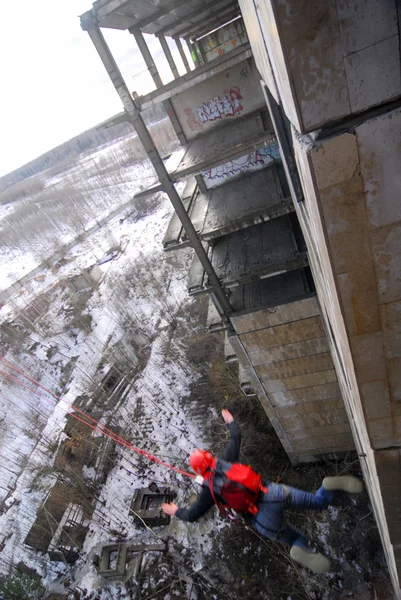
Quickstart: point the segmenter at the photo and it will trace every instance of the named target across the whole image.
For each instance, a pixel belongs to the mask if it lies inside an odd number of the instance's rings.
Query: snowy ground
[[[3,575],[13,574],[12,566],[21,562],[39,572],[47,589],[67,599],[67,588],[74,590],[76,598],[194,600],[237,598],[284,600],[352,598],[391,598],[377,535],[366,497],[302,523],[321,549],[334,557],[336,567],[330,576],[311,576],[294,567],[282,548],[258,539],[249,531],[228,526],[215,513],[194,526],[173,520],[169,526],[148,531],[135,525],[128,510],[135,490],[154,482],[175,488],[179,505],[198,491],[192,480],[145,459],[120,445],[104,483],[98,487],[93,512],[80,560],[70,569],[23,545],[39,508],[55,480],[53,461],[69,409],[80,396],[93,394],[112,365],[131,375],[127,395],[113,411],[104,410],[104,419],[129,442],[186,471],[189,452],[197,446],[221,449],[227,434],[218,413],[224,402],[237,414],[244,431],[243,459],[275,477],[285,472],[285,481],[291,485],[314,488],[325,473],[357,468],[352,460],[341,465],[290,467],[260,406],[239,395],[235,376],[226,371],[221,357],[222,338],[204,333],[205,304],[187,297],[186,276],[192,251],[163,255],[161,241],[173,210],[162,193],[146,200],[147,217],[142,205],[111,220],[108,225],[69,251],[63,259],[33,279],[1,309],[0,412],[2,470],[0,480],[3,503],[0,518],[0,568]],[[67,240],[130,198],[152,174],[147,163],[110,169],[120,155],[118,144],[88,155],[62,175],[48,175],[43,193],[0,209],[1,236],[15,226],[2,249],[0,265],[4,287],[20,277]],[[93,560],[102,545],[118,540],[151,543],[164,540],[168,552],[145,555],[139,580],[129,576],[126,581],[107,581],[98,575]],[[102,278],[77,292],[79,277],[99,261],[111,248],[116,250],[115,258],[103,264]],[[92,467],[83,469],[83,478],[90,486],[96,473]],[[366,534],[366,548],[358,553],[358,547]],[[23,373],[15,371],[9,364],[17,366]]]

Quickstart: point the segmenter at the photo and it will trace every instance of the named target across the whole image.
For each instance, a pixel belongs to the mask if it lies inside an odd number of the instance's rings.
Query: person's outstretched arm
[[[228,424],[230,432],[230,439],[221,457],[224,460],[228,462],[237,462],[239,458],[241,442],[241,432],[239,426],[234,419],[233,415],[227,410],[223,408],[222,414],[224,421]]]
[[[197,499],[193,505],[187,508],[179,508],[175,503],[165,503],[161,505],[162,510],[167,514],[178,518],[187,522],[192,522],[196,521],[212,507],[214,503],[211,493],[207,487],[202,487],[202,490],[198,496]]]

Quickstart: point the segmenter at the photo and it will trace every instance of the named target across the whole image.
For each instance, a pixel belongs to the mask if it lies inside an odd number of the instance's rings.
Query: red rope
[[[115,442],[161,465],[174,471],[189,477],[195,479],[196,475],[187,472],[171,465],[165,462],[146,451],[136,447],[129,442],[124,438],[102,424],[97,420],[87,414],[78,407],[74,405],[70,406],[77,412],[94,423],[94,425],[81,418],[73,412],[68,411],[68,413],[77,420],[83,423],[92,429],[111,439]],[[52,393],[49,389],[17,367],[8,361],[2,356],[0,356],[0,360],[6,364],[10,368],[24,376],[25,378],[34,383],[44,390],[58,401],[66,402],[66,401]],[[25,385],[22,381],[12,375],[0,370],[0,372],[15,380],[23,386]],[[46,398],[45,399],[54,403],[54,401]]]
[[[0,374],[2,374],[7,377],[17,382],[26,389],[34,394],[38,396],[40,396],[40,394],[34,389],[30,387],[29,387],[22,381],[16,377],[7,372],[0,369]]]

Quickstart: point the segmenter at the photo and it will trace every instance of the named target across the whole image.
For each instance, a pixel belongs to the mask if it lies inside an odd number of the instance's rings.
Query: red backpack
[[[222,514],[227,515],[230,508],[240,513],[249,512],[256,515],[258,511],[256,504],[261,491],[267,492],[267,488],[263,486],[261,476],[250,467],[246,465],[238,463],[231,463],[217,459],[206,482],[209,488],[214,501]],[[219,499],[215,498],[219,495]]]

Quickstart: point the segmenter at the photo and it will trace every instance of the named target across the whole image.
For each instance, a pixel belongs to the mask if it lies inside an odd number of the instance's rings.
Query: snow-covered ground
[[[78,241],[59,261],[49,261],[49,268],[36,275],[0,309],[0,459],[3,467],[0,472],[0,574],[14,574],[12,566],[22,562],[40,574],[47,589],[65,595],[68,589],[75,590],[76,598],[127,599],[141,596],[141,600],[183,598],[194,600],[237,598],[285,600],[346,598],[342,581],[356,581],[361,591],[352,597],[363,599],[373,573],[360,566],[356,552],[352,562],[345,559],[349,523],[357,522],[352,534],[357,541],[373,524],[367,506],[351,506],[346,521],[337,508],[307,524],[319,545],[341,564],[342,571],[322,581],[294,569],[285,553],[241,529],[234,530],[214,514],[192,526],[173,519],[169,526],[146,530],[134,524],[129,511],[134,491],[153,482],[176,489],[178,505],[198,491],[192,479],[145,459],[123,445],[118,445],[104,482],[98,484],[91,517],[83,522],[89,526],[80,558],[73,568],[49,560],[49,555],[32,550],[23,543],[57,477],[54,465],[59,443],[69,439],[63,431],[68,414],[81,398],[94,398],[111,368],[128,381],[122,401],[108,409],[106,392],[100,421],[135,446],[153,454],[164,461],[186,471],[189,452],[195,447],[209,447],[212,429],[221,428],[220,440],[225,434],[210,387],[197,360],[188,358],[200,352],[202,365],[212,359],[201,322],[186,291],[186,278],[192,250],[163,254],[161,241],[173,210],[162,193],[124,209],[97,232],[79,241],[79,236],[94,223],[124,204],[154,175],[145,160],[119,166],[126,149],[125,139],[88,154],[64,173],[47,173],[43,191],[16,203],[0,207],[0,232],[3,242],[0,252],[0,275],[5,289],[69,241]],[[118,540],[132,543],[165,541],[169,552],[144,555],[141,582],[131,576],[125,581],[107,581],[98,575],[93,561],[102,546]],[[248,438],[246,454],[263,458],[270,469],[273,454],[278,462],[277,474],[290,468],[283,451],[275,447],[274,433],[266,435],[263,455],[255,447],[261,439]],[[245,414],[244,425],[265,423],[254,432],[268,431],[267,419],[261,408],[238,396],[236,407]],[[85,466],[79,476],[88,488],[96,480],[96,468]],[[284,582],[279,596],[270,592],[269,577]],[[340,528],[341,544],[331,536],[334,528]],[[297,484],[298,472],[294,469],[288,483]],[[298,478],[303,481],[313,466],[306,467]],[[221,391],[225,399],[231,397],[223,383]],[[90,274],[99,261],[102,273]],[[194,388],[202,383],[204,391],[193,394]],[[106,254],[112,259],[107,262],[100,261]],[[92,441],[101,434],[93,430]],[[204,344],[202,353],[195,344]]]
[[[117,347],[127,334],[127,327],[146,341],[147,359],[144,368],[136,370],[129,392],[113,416],[112,425],[119,427],[124,438],[185,469],[189,450],[203,441],[201,431],[185,417],[185,403],[191,384],[198,376],[188,361],[173,328],[190,328],[184,307],[192,302],[186,295],[184,274],[191,254],[187,250],[172,261],[162,251],[161,241],[172,211],[167,199],[161,194],[147,202],[153,211],[149,216],[120,215],[82,243],[77,243],[56,268],[41,273],[26,284],[20,294],[3,307],[0,313],[3,331],[11,337],[2,339],[1,390],[0,402],[2,433],[0,453],[2,464],[9,466],[0,475],[3,499],[11,488],[0,520],[0,529],[4,544],[0,563],[3,574],[20,561],[40,571],[48,584],[54,577],[54,570],[46,560],[24,546],[24,540],[34,522],[38,510],[56,477],[47,468],[53,463],[55,445],[62,436],[65,418],[77,398],[99,383],[109,364],[117,364],[119,357]],[[93,174],[99,166],[109,165],[120,156],[118,143],[88,156],[64,174],[48,178],[43,192],[14,205],[1,206],[0,218],[3,234],[12,222],[24,221],[24,230],[15,230],[2,247],[0,267],[3,286],[21,277],[42,259],[77,234],[76,222],[84,229],[128,201],[152,174],[147,163],[110,171],[111,175]],[[129,540],[141,534],[128,516],[129,506],[135,489],[156,481],[174,484],[183,483],[183,477],[155,463],[147,466],[145,474],[137,477],[127,476],[127,465],[135,473],[138,455],[119,446],[116,460],[100,492],[83,550],[85,558],[78,570],[80,587],[97,588],[102,583],[88,557],[111,538],[105,532],[106,514],[110,531],[124,529]],[[102,279],[89,290],[84,311],[91,323],[70,327],[75,295],[67,283],[97,263],[111,247],[121,248],[116,258],[102,265]],[[151,439],[141,435],[141,427],[148,422],[153,426]],[[142,416],[135,422],[132,417],[140,399]],[[175,357],[174,361],[166,360],[165,349],[167,344]],[[71,204],[67,199],[67,188],[71,188]],[[69,366],[68,379],[63,381],[63,374]],[[181,489],[188,490],[189,480]],[[186,538],[184,526],[181,537]]]

